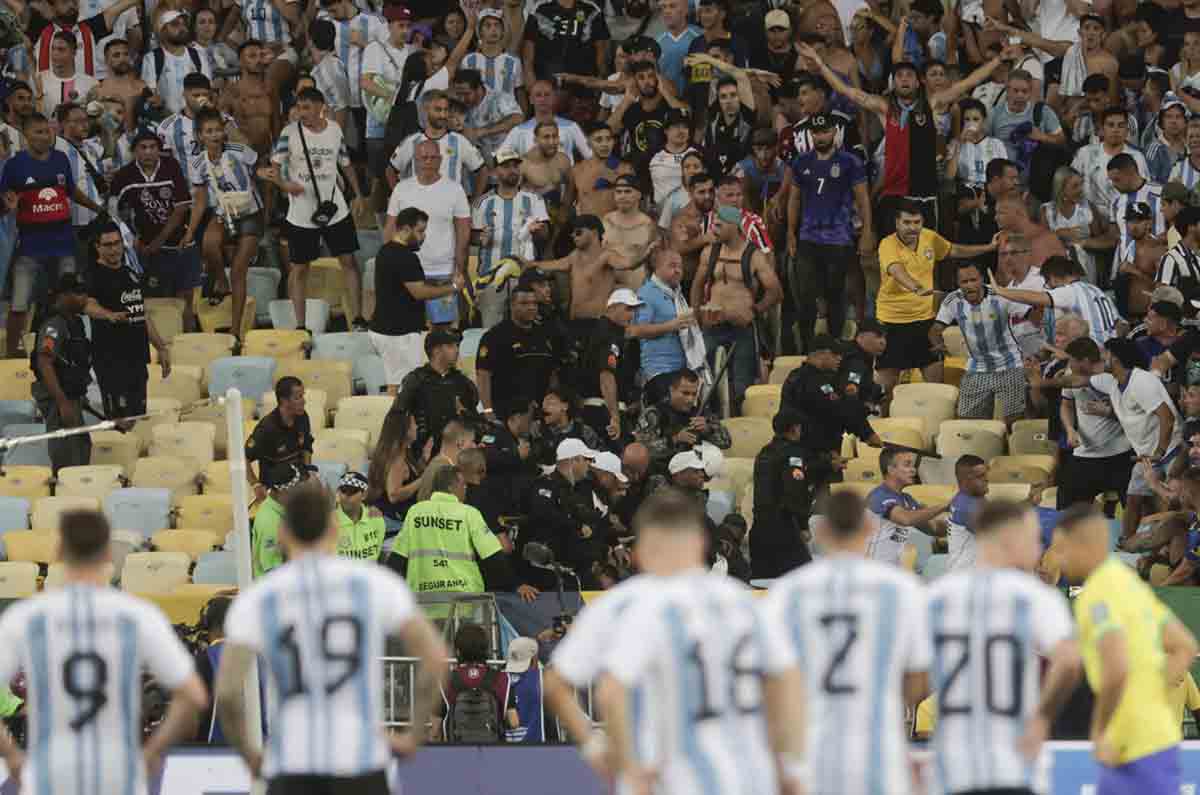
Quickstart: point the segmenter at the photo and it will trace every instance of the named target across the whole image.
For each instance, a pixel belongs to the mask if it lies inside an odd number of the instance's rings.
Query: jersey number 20
[[[1014,635],[1006,634],[987,635],[984,641],[983,659],[984,681],[984,705],[989,713],[1014,719],[1022,714],[1023,684],[1025,663],[1022,642]],[[967,714],[972,711],[972,702],[953,703],[949,697],[950,692],[967,667],[970,657],[970,638],[967,634],[948,633],[934,635],[935,654],[945,675],[938,697],[940,711],[942,715]],[[1001,704],[1001,699],[997,692],[995,669],[997,653],[1004,649],[1008,649],[1011,683],[1011,696],[1009,705]]]

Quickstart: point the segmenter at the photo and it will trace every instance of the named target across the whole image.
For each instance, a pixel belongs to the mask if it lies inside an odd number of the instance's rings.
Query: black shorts
[[[289,223],[285,224],[284,232],[288,243],[290,260],[293,264],[306,265],[321,256],[321,241],[323,240],[331,256],[351,254],[358,250],[357,232],[351,217],[348,213],[343,220],[325,227],[317,228],[299,227]]]
[[[354,777],[336,777],[313,775],[287,775],[275,777],[268,782],[267,795],[390,795],[386,772],[381,770],[367,775]]]
[[[921,369],[937,361],[937,355],[933,352],[928,334],[934,322],[930,319],[908,323],[883,323],[887,345],[885,350],[878,360],[876,369],[887,369],[906,370],[914,368]]]
[[[139,415],[146,412],[147,400],[147,378],[137,376],[146,372],[144,365],[138,372],[132,372],[118,368],[110,371],[97,370],[96,374],[102,397],[103,410],[108,420]]]

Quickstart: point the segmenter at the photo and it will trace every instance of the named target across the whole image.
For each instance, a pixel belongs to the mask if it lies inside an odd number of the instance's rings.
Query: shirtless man
[[[635,173],[632,164],[613,157],[615,138],[611,128],[599,123],[585,126],[594,157],[579,162],[572,168],[571,181],[576,197],[576,212],[580,215],[595,215],[602,218],[615,209],[613,184],[619,175]]]
[[[1105,48],[1106,26],[1103,18],[1093,13],[1082,15],[1079,25],[1078,42],[1068,40],[1048,40],[1034,33],[990,19],[985,20],[984,28],[998,30],[1010,36],[1019,38],[1022,45],[1049,53],[1052,58],[1063,58],[1078,43],[1086,65],[1085,76],[1103,74],[1109,78],[1114,100],[1117,99],[1117,88],[1120,84],[1118,73],[1119,65],[1117,59]],[[1076,105],[1085,101],[1081,82],[1074,95],[1061,95],[1062,85],[1051,88],[1047,95],[1048,104],[1064,110],[1068,100]]]
[[[683,281],[685,285],[690,283],[696,272],[700,255],[704,248],[715,241],[711,231],[707,227],[707,219],[714,206],[715,196],[715,184],[712,176],[706,173],[702,173],[692,178],[691,182],[686,186],[690,197],[689,203],[675,215],[670,228],[670,246],[681,255],[683,263]]]
[[[758,379],[758,359],[754,323],[756,317],[762,317],[782,299],[782,289],[772,266],[770,257],[747,239],[742,229],[742,215],[738,208],[726,205],[716,210],[712,233],[717,240],[704,248],[691,290],[690,301],[700,317],[711,369],[716,372],[715,354],[719,346],[732,346],[732,360],[729,370],[730,392],[734,413],[738,413],[746,389]],[[751,283],[746,285],[745,274],[748,270]],[[762,299],[755,300],[761,288]]]
[[[124,129],[132,130],[136,116],[134,108],[147,86],[134,71],[129,45],[124,39],[114,38],[109,40],[105,47],[104,55],[109,75],[100,82],[96,90],[97,98],[103,102],[111,101],[120,103],[124,108]]]
[[[268,157],[273,143],[281,129],[280,103],[267,76],[265,58],[267,51],[261,43],[255,40],[248,40],[239,47],[240,76],[238,80],[226,85],[221,94],[220,110],[229,114],[236,120],[238,128],[261,158]]]
[[[1119,274],[1127,275],[1128,281],[1126,305],[1123,313],[1132,323],[1145,315],[1150,303],[1150,293],[1154,288],[1159,263],[1166,250],[1165,242],[1151,235],[1155,216],[1146,202],[1130,202],[1125,213],[1127,234],[1118,244],[1114,254]],[[1118,288],[1118,299],[1122,296]]]
[[[616,209],[605,215],[603,219],[608,248],[615,250],[627,261],[637,261],[646,259],[651,246],[659,237],[659,230],[652,218],[638,208],[642,194],[640,185],[634,175],[622,175],[616,179],[613,193]],[[636,292],[647,276],[643,271],[623,271],[617,274],[617,287],[627,287]]]
[[[524,156],[521,169],[524,187],[541,196],[552,219],[556,217],[559,208],[573,204],[573,184],[570,178],[571,160],[559,149],[559,129],[553,121],[539,123],[535,129],[535,145]]]

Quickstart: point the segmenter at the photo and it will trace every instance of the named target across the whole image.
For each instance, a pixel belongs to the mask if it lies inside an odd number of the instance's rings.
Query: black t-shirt
[[[705,156],[710,168],[714,168],[722,175],[731,173],[736,165],[751,152],[751,139],[756,117],[754,111],[742,103],[731,124],[726,122],[717,102],[710,105],[703,144]]]
[[[781,80],[780,88],[785,85],[797,74],[797,64],[798,53],[793,45],[783,53],[777,53],[770,51],[765,45],[751,50],[749,61],[752,68],[762,69],[773,72],[779,75]],[[779,87],[770,87],[769,92],[772,99],[777,100],[779,96]]]
[[[122,323],[91,319],[94,365],[97,370],[123,368],[139,371],[145,376],[145,365],[150,361],[148,334],[145,319],[143,289],[140,275],[124,265],[115,269],[96,264],[90,270],[88,278],[89,295],[106,310],[127,313],[129,318]]]
[[[616,375],[619,401],[632,402],[635,398],[635,375],[640,362],[637,353],[629,350],[629,342],[625,337],[625,329],[606,318],[601,318],[597,322],[585,349],[582,361],[576,376],[576,387],[581,397],[586,398],[604,397],[600,388],[600,376],[602,372],[610,372]]]
[[[491,381],[493,406],[505,406],[517,398],[540,402],[544,398],[552,376],[560,365],[561,354],[544,325],[535,324],[528,329],[521,329],[509,317],[485,333],[480,342],[477,359],[477,369],[489,371],[493,376]]]
[[[644,169],[650,155],[665,147],[665,121],[671,107],[665,101],[661,101],[655,109],[648,111],[643,108],[640,102],[631,105],[622,118],[623,128],[622,146],[626,157]]]
[[[394,336],[419,333],[425,329],[426,319],[424,302],[413,297],[404,284],[414,282],[423,282],[425,278],[417,253],[413,249],[391,241],[384,245],[377,254],[375,272],[376,308],[370,323],[370,330],[378,334]]]
[[[294,423],[291,427],[286,426],[283,422],[277,407],[257,424],[245,446],[245,455],[247,462],[260,461],[264,466],[283,464],[302,464],[305,452],[311,454],[314,440],[311,431],[311,425],[307,413],[295,418]]]
[[[565,8],[556,0],[551,0],[538,6],[528,19],[524,35],[525,39],[534,43],[534,70],[538,78],[547,79],[562,72],[596,76],[596,42],[610,40],[610,35],[602,9],[588,0],[578,0],[571,9]]]

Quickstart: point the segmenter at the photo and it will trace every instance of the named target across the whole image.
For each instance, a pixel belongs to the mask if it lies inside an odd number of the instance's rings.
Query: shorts
[[[270,779],[267,785],[267,795],[390,795],[386,771],[377,771],[363,776],[347,777],[339,777],[312,775],[282,775]]]
[[[1097,495],[1110,491],[1118,493],[1120,501],[1124,504],[1135,461],[1132,450],[1117,455],[1105,457],[1083,457],[1065,453],[1061,458],[1057,478],[1058,488],[1057,509],[1062,510],[1078,502],[1091,503]]]
[[[331,255],[336,257],[353,253],[359,249],[357,234],[351,215],[347,214],[341,221],[324,227],[312,228],[300,227],[290,223],[285,223],[284,233],[288,243],[291,263],[298,265],[306,265],[321,256],[321,241],[323,240]]]
[[[248,236],[263,237],[264,231],[263,212],[257,212],[235,220],[234,224],[237,237]],[[195,238],[197,242],[202,241],[209,224],[215,221],[221,224],[228,239],[229,235],[222,218],[218,217],[212,208],[207,208],[198,227]]]
[[[155,297],[171,297],[202,285],[203,268],[198,248],[194,246],[180,249],[161,249],[158,254],[143,260],[148,295]]]
[[[1024,416],[1026,405],[1027,383],[1024,369],[1019,367],[995,372],[968,372],[963,375],[960,385],[957,412],[960,419],[993,419],[996,398],[1000,399],[1003,418]]]
[[[97,368],[95,371],[101,394],[103,411],[109,420],[139,415],[146,412],[148,378],[138,376],[146,372],[146,366],[142,365],[133,373],[126,367],[117,367],[110,370]]]
[[[1096,790],[1096,795],[1172,795],[1180,791],[1181,775],[1178,746],[1173,746],[1164,750],[1115,767],[1099,766]]]
[[[1149,484],[1144,475],[1141,463],[1137,461],[1136,456],[1131,473],[1127,490],[1127,495],[1134,496],[1145,496],[1152,497],[1155,493]],[[1173,460],[1181,451],[1183,445],[1177,445],[1160,460],[1154,464],[1154,469],[1164,483],[1167,479],[1167,473]]]
[[[11,310],[15,312],[28,312],[34,303],[40,303],[48,294],[51,284],[56,283],[61,274],[78,272],[75,257],[71,255],[36,259],[25,255],[17,255],[13,260],[10,272],[11,286]]]
[[[399,385],[407,374],[422,365],[425,361],[424,340],[424,333],[412,333],[401,335],[386,335],[368,331],[368,338],[375,352],[382,358],[387,386]]]
[[[935,320],[930,319],[906,323],[881,323],[885,331],[887,345],[877,362],[877,369],[907,370],[915,368],[922,369],[938,361],[937,355],[933,352],[928,334]]]

